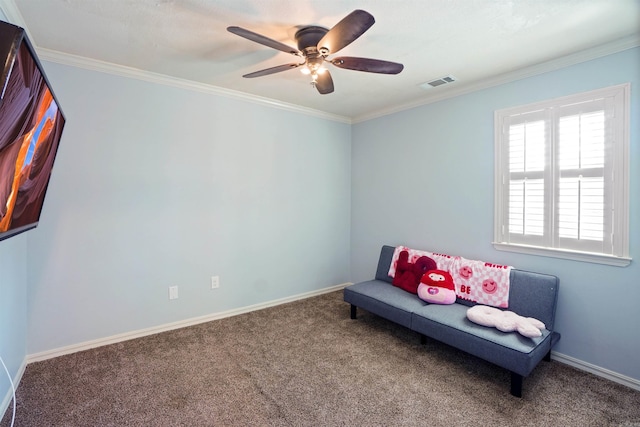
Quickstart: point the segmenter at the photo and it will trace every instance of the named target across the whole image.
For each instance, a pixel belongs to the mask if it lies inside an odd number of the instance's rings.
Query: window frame
[[[625,83],[600,89],[529,104],[494,111],[494,150],[495,156],[494,173],[494,248],[499,250],[618,266],[626,266],[630,264],[629,249],[629,167],[630,113],[630,83]],[[559,177],[555,170],[558,153],[549,153],[557,144],[551,141],[557,139],[557,122],[569,114],[561,114],[575,104],[604,99],[614,111],[613,118],[607,117],[611,132],[610,137],[615,142],[610,148],[611,160],[605,163],[605,174],[612,174],[611,178],[605,178],[605,182],[615,182],[615,186],[605,184],[605,198],[613,198],[612,202],[605,205],[616,207],[606,214],[611,216],[611,234],[604,239],[611,240],[611,253],[585,251],[559,246],[562,239],[554,239],[557,233],[555,221],[558,215],[557,198]],[[543,236],[522,236],[518,239],[510,237],[508,220],[509,212],[509,127],[522,121],[522,117],[527,115],[542,117],[545,122],[545,154],[548,158],[544,172],[544,189],[553,193],[545,193],[545,203],[551,199],[551,205],[548,209]]]

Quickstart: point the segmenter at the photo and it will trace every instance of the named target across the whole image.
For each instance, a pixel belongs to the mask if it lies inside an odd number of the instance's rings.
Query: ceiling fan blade
[[[387,61],[367,58],[349,57],[340,57],[330,60],[332,64],[340,68],[368,72],[386,74],[399,74],[404,68],[403,64]]]
[[[252,78],[264,76],[292,69],[304,64],[291,63],[282,65],[261,70],[247,74],[243,75],[244,78]]]
[[[300,52],[296,49],[285,44],[269,38],[265,36],[259,34],[236,26],[230,26],[226,29],[232,33],[257,43],[294,55],[301,56]]]
[[[334,53],[347,46],[359,37],[371,27],[375,23],[374,16],[363,10],[355,10],[344,18],[328,31],[318,43],[317,48],[322,54]]]
[[[328,70],[321,73],[323,74],[318,74],[317,80],[315,84],[316,88],[320,94],[326,94],[334,92],[334,87],[332,78]]]

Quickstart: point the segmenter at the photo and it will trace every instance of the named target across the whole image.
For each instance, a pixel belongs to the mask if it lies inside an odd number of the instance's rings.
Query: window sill
[[[620,257],[609,255],[557,249],[537,247],[533,246],[514,244],[492,242],[493,245],[496,250],[520,253],[557,258],[566,259],[577,261],[601,264],[620,267],[626,267],[631,263],[632,259],[627,257]]]

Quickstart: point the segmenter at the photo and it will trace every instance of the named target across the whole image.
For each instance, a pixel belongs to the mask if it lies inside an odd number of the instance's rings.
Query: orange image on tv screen
[[[49,90],[45,89],[44,94],[37,109],[35,126],[31,129],[22,137],[22,141],[16,161],[13,183],[7,202],[5,214],[0,222],[0,231],[5,231],[9,228],[19,188],[26,183],[30,174],[32,163],[35,155],[42,144],[42,142],[48,139],[54,126],[55,121],[58,108]]]
[[[39,221],[47,189],[65,122],[65,118],[51,88],[23,29],[0,21],[0,64],[4,60],[5,68],[0,70],[0,240],[10,237],[36,227]]]

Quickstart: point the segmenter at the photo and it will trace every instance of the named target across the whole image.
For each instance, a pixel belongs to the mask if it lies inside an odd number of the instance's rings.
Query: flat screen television
[[[54,162],[65,122],[65,118],[33,47],[29,41],[24,29],[0,20],[0,66],[2,66],[0,80],[0,241],[36,227],[39,221]]]

